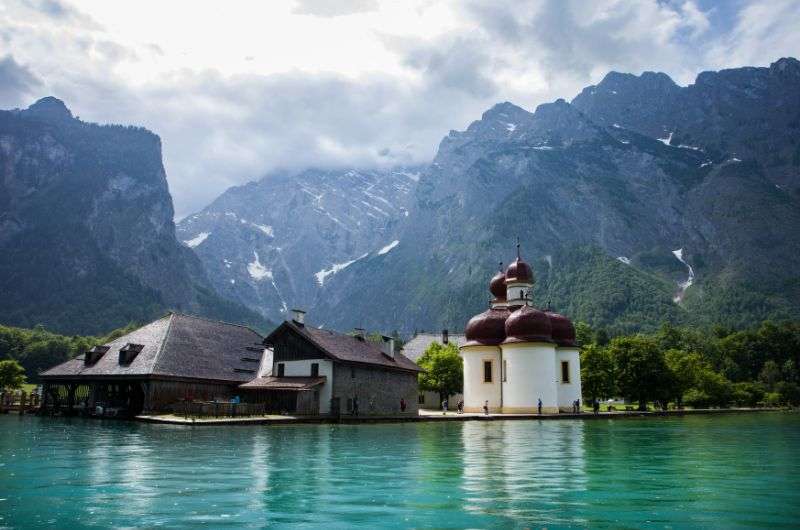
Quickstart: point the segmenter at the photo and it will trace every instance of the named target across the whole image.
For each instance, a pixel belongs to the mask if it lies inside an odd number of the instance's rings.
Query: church
[[[540,399],[542,413],[571,412],[574,401],[581,398],[580,357],[573,324],[567,317],[551,311],[538,309],[533,305],[532,296],[534,277],[531,266],[522,260],[517,244],[517,257],[503,273],[502,269],[491,279],[489,289],[493,297],[489,309],[469,319],[465,331],[466,342],[459,348],[463,361],[464,385],[464,410],[468,412],[482,412],[487,401],[490,413],[537,413]]]

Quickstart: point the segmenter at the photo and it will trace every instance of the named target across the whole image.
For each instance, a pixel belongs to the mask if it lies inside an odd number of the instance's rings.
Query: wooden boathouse
[[[96,346],[84,354],[54,367],[40,374],[43,385],[42,412],[70,414],[78,413],[107,416],[133,416],[143,413],[175,411],[184,402],[229,400],[240,393],[239,386],[258,377],[263,357],[263,336],[247,327],[171,312],[164,317],[104,345]]]

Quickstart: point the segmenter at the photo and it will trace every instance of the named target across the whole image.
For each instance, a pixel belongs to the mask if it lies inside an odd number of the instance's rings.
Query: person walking
[[[400,407],[401,413],[404,413],[406,410],[406,403],[403,397],[400,400]]]
[[[458,401],[457,406],[458,410],[458,414],[463,414],[463,410],[464,404],[463,399],[462,399]]]
[[[538,400],[537,409],[538,407],[538,414],[541,415],[542,413],[542,401],[540,397]]]
[[[442,401],[442,405],[443,415],[447,415],[446,414],[448,410],[448,401],[449,400],[445,399]]]
[[[489,404],[488,400],[486,400],[483,407],[484,413],[487,417],[489,414]]]
[[[598,400],[594,398],[593,403],[593,410],[595,415],[599,414],[600,404]]]

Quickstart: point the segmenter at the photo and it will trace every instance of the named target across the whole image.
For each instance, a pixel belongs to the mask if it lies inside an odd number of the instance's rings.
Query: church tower
[[[520,244],[517,242],[517,259],[510,264],[505,273],[505,279],[507,307],[512,308],[517,308],[526,305],[531,305],[532,290],[534,283],[534,277],[532,269],[526,262],[522,260],[520,253]]]

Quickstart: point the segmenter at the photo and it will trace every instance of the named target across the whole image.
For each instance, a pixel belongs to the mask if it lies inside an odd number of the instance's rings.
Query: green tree
[[[595,399],[609,397],[614,393],[614,384],[613,365],[611,357],[606,349],[596,344],[589,344],[581,349],[581,383],[584,400],[588,400],[593,403]]]
[[[709,368],[705,368],[698,372],[696,386],[689,391],[685,397],[686,403],[696,408],[715,407],[724,407],[729,405],[734,398],[734,387],[732,383],[719,373],[715,372]]]
[[[779,396],[782,403],[795,406],[800,405],[800,385],[793,382],[786,381],[782,381],[776,384],[775,389]]]
[[[425,371],[419,374],[419,385],[422,390],[437,392],[442,400],[449,396],[463,391],[463,362],[454,343],[443,345],[437,342],[432,342],[416,363]]]
[[[759,374],[759,380],[766,385],[769,390],[772,390],[775,386],[782,378],[781,370],[777,363],[773,360],[767,360],[764,364]]]
[[[16,360],[5,360],[0,362],[0,390],[5,389],[16,389],[21,387],[25,382],[25,370]]]
[[[613,361],[614,371],[618,388],[621,394],[639,403],[639,410],[646,410],[647,402],[656,399],[665,399],[668,393],[669,379],[669,373],[663,355],[654,339],[641,335],[614,338],[610,341],[608,349]]]
[[[699,372],[704,369],[704,364],[702,359],[699,354],[678,349],[669,349],[663,355],[671,376],[669,381],[668,392],[671,398],[674,399],[678,406],[682,406],[684,394],[696,384]]]
[[[581,346],[586,346],[589,344],[594,342],[594,332],[592,328],[587,323],[583,322],[577,322],[575,325],[576,342]]]

